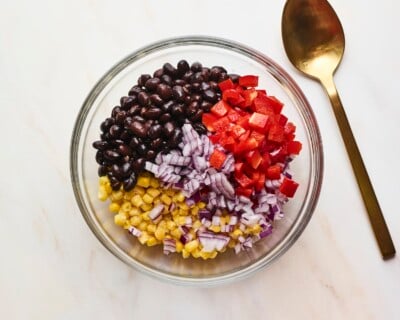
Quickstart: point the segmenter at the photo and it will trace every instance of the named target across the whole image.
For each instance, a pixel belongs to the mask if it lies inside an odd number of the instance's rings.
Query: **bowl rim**
[[[114,256],[135,269],[148,275],[170,283],[185,285],[210,286],[225,283],[244,278],[260,270],[274,262],[292,246],[305,229],[312,216],[318,201],[323,179],[324,161],[322,141],[320,131],[313,111],[303,92],[291,76],[277,63],[262,53],[238,42],[217,37],[203,36],[184,36],[164,39],[153,43],[134,51],[112,66],[96,83],[87,95],[77,116],[73,129],[70,147],[70,175],[75,198],[82,215],[87,224],[97,238]],[[248,57],[274,70],[280,78],[276,78],[280,83],[284,80],[285,86],[289,88],[295,99],[300,104],[302,117],[308,132],[311,151],[311,156],[314,164],[311,168],[311,177],[315,181],[309,190],[307,206],[301,206],[300,213],[287,233],[272,249],[268,255],[241,269],[215,276],[198,278],[181,276],[156,270],[137,261],[121,249],[105,235],[105,231],[100,228],[99,223],[92,218],[88,208],[85,204],[77,167],[81,133],[87,117],[94,102],[109,82],[127,66],[146,55],[164,49],[189,45],[201,45],[227,49]]]

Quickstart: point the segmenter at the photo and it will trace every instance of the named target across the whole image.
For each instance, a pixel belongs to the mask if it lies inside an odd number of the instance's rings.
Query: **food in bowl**
[[[161,244],[165,254],[179,252],[185,258],[192,257],[205,259],[212,258],[232,247],[236,253],[252,248],[253,244],[272,233],[275,221],[283,217],[282,209],[285,202],[294,195],[298,186],[289,170],[289,164],[301,150],[302,144],[295,140],[295,126],[282,113],[283,104],[275,97],[258,88],[258,75],[229,75],[224,68],[219,66],[208,68],[196,62],[191,65],[185,60],[180,60],[176,67],[167,62],[152,75],[143,73],[127,95],[121,98],[120,105],[113,108],[110,117],[102,121],[100,139],[92,144],[97,149],[96,160],[99,164],[99,199],[104,200],[111,199],[109,210],[115,214],[114,222],[127,230],[143,244],[150,246]]]

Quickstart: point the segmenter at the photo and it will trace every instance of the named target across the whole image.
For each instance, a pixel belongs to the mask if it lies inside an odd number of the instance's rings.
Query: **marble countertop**
[[[400,312],[396,304],[400,295],[400,257],[384,262],[381,258],[327,97],[319,85],[295,71],[286,58],[280,36],[280,19],[284,1],[172,1],[2,0],[0,8],[0,132],[2,139],[0,155],[1,174],[0,195],[0,319],[314,319],[400,319]],[[311,222],[294,246],[272,266],[243,281],[219,287],[203,289],[179,287],[154,280],[131,269],[109,253],[92,234],[82,218],[73,196],[69,173],[69,144],[75,117],[86,95],[97,80],[110,66],[133,50],[162,38],[188,34],[213,35],[239,41],[265,53],[287,69],[303,90],[314,109],[320,127],[325,149],[325,177],[320,199]],[[358,1],[331,0],[343,24],[347,39],[345,57],[335,78],[343,102],[396,246],[400,251],[400,216],[398,205],[400,173],[396,167],[400,153],[399,105],[400,43],[397,33],[400,29],[400,4],[391,0],[371,1],[362,4]]]

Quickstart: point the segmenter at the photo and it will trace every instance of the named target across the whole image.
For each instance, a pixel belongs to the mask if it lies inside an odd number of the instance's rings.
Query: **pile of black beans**
[[[100,127],[101,131],[100,140],[94,142],[93,147],[97,149],[96,160],[100,166],[98,170],[99,176],[108,176],[113,190],[118,190],[123,186],[124,190],[129,191],[135,186],[137,177],[143,169],[146,161],[153,160],[159,152],[165,153],[169,150],[177,147],[182,138],[181,126],[185,123],[190,123],[199,134],[206,134],[206,129],[201,121],[204,112],[209,112],[212,106],[221,99],[221,93],[217,84],[229,77],[236,83],[238,75],[228,75],[224,67],[216,66],[211,68],[203,67],[201,63],[195,62],[190,66],[186,60],[180,60],[175,68],[171,63],[165,63],[162,68],[155,71],[153,75],[143,74],[137,79],[137,84],[129,90],[128,96],[123,96],[120,100],[120,104],[112,109],[111,117],[104,120]]]

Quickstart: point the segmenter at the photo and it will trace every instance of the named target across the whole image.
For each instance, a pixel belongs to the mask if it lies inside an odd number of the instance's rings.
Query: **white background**
[[[108,1],[82,0],[44,1],[0,0],[0,178],[0,319],[328,319],[400,319],[397,306],[400,293],[400,258],[382,262],[327,98],[319,85],[296,72],[285,56],[280,34],[280,19],[284,1]],[[241,42],[263,52],[287,69],[303,90],[313,107],[320,126],[325,152],[325,176],[319,203],[312,220],[296,244],[272,266],[243,281],[221,287],[202,289],[178,287],[153,280],[127,267],[103,248],[84,223],[73,196],[69,175],[69,143],[75,118],[85,96],[100,76],[111,66],[132,51],[162,38],[190,34],[219,36]],[[355,135],[395,243],[400,251],[400,211],[398,206],[400,177],[398,166],[399,150],[400,89],[399,2],[391,0],[367,1],[331,0],[343,24],[347,40],[345,56],[335,79]]]

